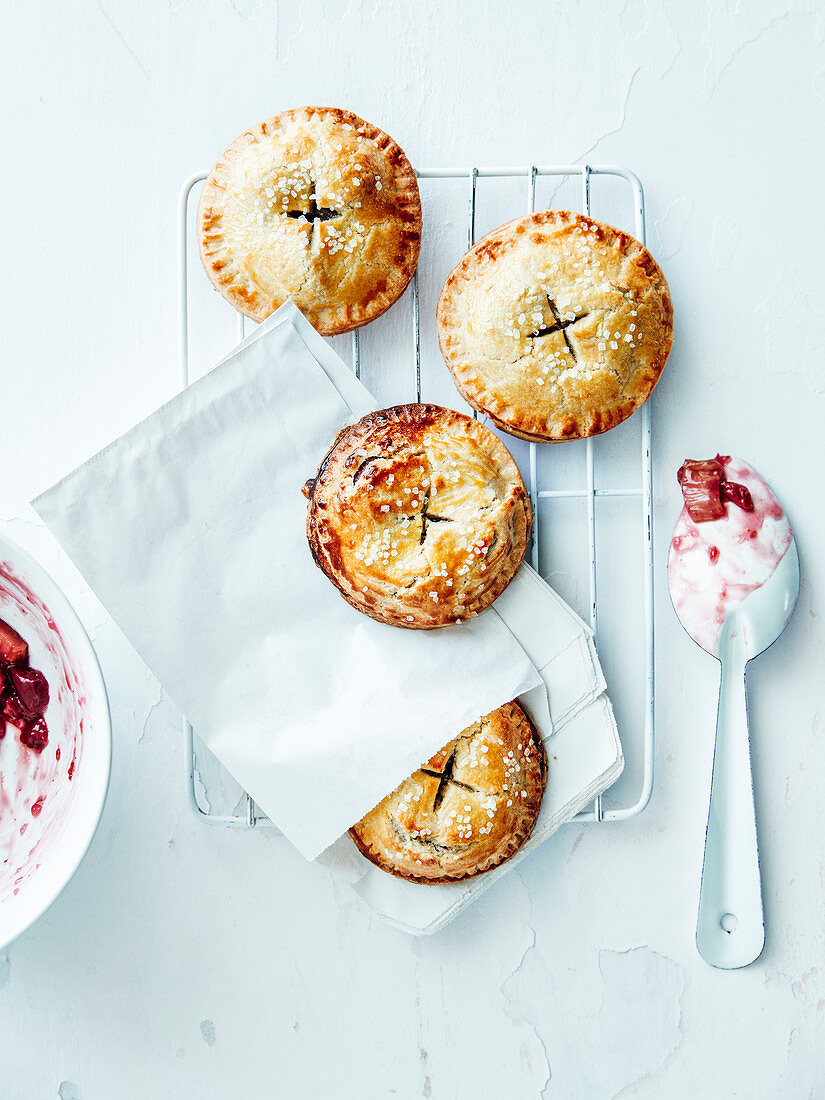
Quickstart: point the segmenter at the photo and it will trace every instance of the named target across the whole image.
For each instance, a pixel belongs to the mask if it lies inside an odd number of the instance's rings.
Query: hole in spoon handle
[[[735,656],[723,660],[722,667],[710,803],[700,895],[696,940],[700,955],[713,966],[728,969],[742,967],[754,961],[762,951],[765,937],[747,718],[744,656],[737,660]]]

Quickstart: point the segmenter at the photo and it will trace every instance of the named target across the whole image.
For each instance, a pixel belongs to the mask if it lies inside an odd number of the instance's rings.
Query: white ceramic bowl
[[[49,907],[74,874],[90,844],[102,812],[109,781],[111,754],[111,724],[105,687],[95,651],[71,604],[44,570],[15,544],[0,534],[0,617],[16,629],[29,644],[31,666],[43,672],[50,685],[50,702],[45,716],[49,730],[49,743],[39,756],[20,744],[16,730],[10,726],[0,744],[0,949],[24,931]]]

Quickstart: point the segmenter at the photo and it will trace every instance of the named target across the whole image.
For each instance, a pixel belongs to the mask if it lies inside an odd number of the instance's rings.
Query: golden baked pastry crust
[[[373,618],[391,625],[425,630],[464,620],[486,608],[505,589],[525,555],[532,516],[531,507],[518,467],[506,447],[489,429],[466,415],[434,405],[407,404],[371,413],[340,433],[314,479],[303,488],[309,499],[307,536],[315,561],[353,606]]]
[[[335,108],[305,107],[283,112],[242,134],[226,151],[205,182],[198,209],[200,253],[207,274],[216,288],[235,308],[260,322],[291,297],[317,330],[328,336],[364,325],[381,314],[402,294],[416,268],[421,236],[421,205],[415,172],[400,147],[387,134],[352,113]]]
[[[576,213],[550,209],[521,218],[495,229],[467,252],[449,276],[440,295],[437,312],[440,348],[460,393],[475,408],[489,415],[500,429],[526,439],[555,442],[601,434],[623,421],[650,396],[668,357],[673,339],[673,310],[666,280],[649,251],[626,233]]]
[[[508,703],[467,728],[349,830],[362,855],[384,870],[409,881],[428,884],[461,880],[488,871],[510,858],[527,840],[538,816],[546,783],[547,760],[543,743],[529,718],[516,702]]]

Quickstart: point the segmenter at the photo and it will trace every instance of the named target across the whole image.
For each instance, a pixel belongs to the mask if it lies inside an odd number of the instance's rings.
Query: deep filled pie
[[[495,710],[466,729],[349,830],[361,853],[384,870],[413,882],[432,883],[461,880],[496,867],[516,853],[530,835],[539,812],[546,783],[546,754],[540,737],[522,708],[515,701]]]
[[[305,107],[283,112],[244,133],[228,148],[205,182],[198,210],[200,250],[206,272],[215,287],[237,309],[260,322],[290,297],[318,330],[327,336],[360,327],[384,312],[403,293],[416,267],[421,237],[421,206],[415,173],[400,147],[386,133],[349,112],[335,108]]]
[[[340,433],[314,479],[303,488],[309,499],[307,537],[315,561],[353,606],[378,621],[407,628],[432,628],[463,621],[485,609],[508,585],[524,556],[531,523],[531,506],[516,463],[505,446],[490,430],[466,415],[434,405],[407,404],[371,413]]]
[[[618,425],[649,397],[672,348],[673,312],[666,280],[650,253],[630,235],[576,213],[550,209],[524,217],[496,229],[468,251],[446,280],[438,305],[438,325],[441,350],[461,395],[505,431],[530,440],[562,441],[595,435]]]

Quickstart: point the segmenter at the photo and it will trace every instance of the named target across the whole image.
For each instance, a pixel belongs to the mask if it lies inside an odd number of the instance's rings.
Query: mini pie
[[[435,628],[476,615],[494,601],[511,580],[524,556],[533,513],[519,470],[508,450],[489,429],[466,415],[434,405],[407,404],[371,413],[340,433],[314,479],[303,487],[308,498],[307,537],[316,563],[356,609],[386,624],[410,628]]]
[[[520,706],[514,701],[483,717],[460,734],[349,830],[362,855],[384,870],[413,882],[430,883],[457,881],[488,871],[510,858],[527,840],[538,816],[546,783],[547,757],[541,738]]]
[[[206,273],[218,291],[237,309],[260,322],[290,297],[321,334],[330,335],[360,327],[380,315],[401,295],[416,268],[421,236],[421,205],[415,172],[400,147],[385,133],[352,113],[335,108],[305,107],[283,112],[244,133],[227,149],[204,185],[198,211],[200,250]]]
[[[555,442],[600,434],[619,424],[647,399],[660,375],[672,346],[673,312],[667,283],[655,260],[640,243],[623,232],[575,213],[550,209],[515,220],[493,231],[467,252],[446,281],[437,306],[440,348],[460,393],[475,408],[489,415],[500,429],[522,438]]]

